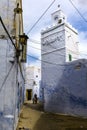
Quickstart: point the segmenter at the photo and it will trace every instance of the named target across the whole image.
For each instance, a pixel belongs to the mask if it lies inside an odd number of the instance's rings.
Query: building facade
[[[16,130],[17,123],[20,112],[21,107],[24,101],[24,63],[21,63],[21,53],[19,56],[18,50],[20,50],[18,46],[20,46],[19,39],[19,35],[22,35],[23,33],[23,28],[22,9],[22,1],[20,0],[9,1],[7,0],[1,0],[0,7],[1,14],[0,21],[0,60],[0,74],[1,72],[0,79],[0,129],[5,130]],[[20,20],[20,24],[19,22]]]
[[[38,100],[40,97],[40,87],[41,75],[41,71],[39,67],[32,66],[28,66],[27,68],[26,66],[26,80],[25,84],[26,82],[25,87],[25,100],[27,100],[28,101],[33,99],[35,93],[36,95],[37,93]]]
[[[58,113],[62,114],[66,114],[76,116],[86,117],[87,119],[87,97],[86,93],[87,89],[86,84],[87,86],[87,60],[83,59],[79,59],[81,60],[76,60],[69,63],[64,64],[64,66],[53,66],[49,68],[44,69],[44,73],[46,73],[44,81],[42,85],[43,85],[44,91],[44,110],[50,112]]]
[[[69,24],[66,22],[66,18],[62,11],[60,10],[57,11],[52,14],[53,26],[46,29],[41,32],[41,36],[42,48],[44,51],[42,51],[42,59],[50,62],[50,61],[54,63],[62,63],[78,59],[79,55],[78,44],[78,34],[76,30]],[[54,56],[57,55],[59,56]]]
[[[52,19],[54,23],[52,27],[48,28],[47,28],[41,32],[41,41],[42,53],[41,51],[42,61],[41,69],[42,79],[41,83],[43,90],[43,94],[44,110],[47,111],[58,113],[68,114],[73,115],[83,116],[87,117],[87,97],[85,91],[86,93],[86,83],[87,81],[86,76],[87,70],[86,63],[87,61],[85,60],[78,60],[79,56],[78,39],[78,34],[76,30],[69,24],[67,23],[66,18],[66,17],[63,12],[59,9],[59,10],[53,13],[52,15]]]

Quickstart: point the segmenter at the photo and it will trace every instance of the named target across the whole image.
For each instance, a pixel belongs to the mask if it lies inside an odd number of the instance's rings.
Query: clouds
[[[87,43],[87,30],[85,33],[84,31],[79,33],[79,37],[80,41],[83,40],[84,40],[84,43]]]
[[[27,54],[27,61],[31,66],[33,64],[37,66],[40,65],[40,61],[39,60],[41,57],[41,47],[40,43],[39,43],[28,41],[28,45],[27,52],[28,56]]]
[[[86,32],[87,34],[87,27],[86,29],[87,24],[78,13],[70,2],[70,0],[55,0],[55,2],[52,6],[47,12],[41,19],[38,23],[32,30],[29,34],[29,38],[36,39],[38,41],[40,41],[40,34],[42,29],[47,27],[47,26],[52,24],[51,17],[51,13],[52,13],[58,9],[58,5],[60,4],[61,8],[66,15],[68,19],[68,21],[72,26],[76,28],[76,30],[78,30],[79,37],[79,41],[81,45],[80,46],[80,50],[83,49],[84,51],[84,44],[86,47],[87,43],[87,37]],[[23,0],[23,11],[24,23],[24,27],[25,33],[27,33],[38,19],[47,8],[52,2],[52,0]],[[73,3],[76,7],[81,13],[83,16],[83,17],[87,18],[87,0],[72,0]],[[38,45],[34,43],[28,42],[28,50],[28,54],[30,54],[39,58],[40,56],[40,50],[30,47],[29,45],[33,45],[32,46],[40,49],[40,44],[38,47]]]
[[[87,31],[85,32],[79,32],[79,43],[80,41],[79,45],[80,57],[83,58],[87,58]]]
[[[29,65],[31,65],[40,66],[41,64],[41,45],[39,44],[34,43],[30,42],[28,44],[28,52],[27,50],[28,58],[27,56],[28,61],[27,59]]]
[[[35,44],[35,43],[28,42],[28,50],[27,50],[29,54],[34,56],[39,57],[41,53],[41,49],[40,51],[41,48],[39,44]]]
[[[85,0],[78,0],[78,2],[79,4],[87,7],[87,1]]]
[[[31,28],[31,27],[35,22],[41,15],[43,13],[44,9],[48,7],[48,4],[52,1],[50,0],[45,1],[47,0],[43,1],[37,0],[28,1],[30,0],[26,0],[24,1],[23,1],[24,15],[24,22],[27,23],[28,23],[28,27]],[[26,19],[28,20],[25,20]]]

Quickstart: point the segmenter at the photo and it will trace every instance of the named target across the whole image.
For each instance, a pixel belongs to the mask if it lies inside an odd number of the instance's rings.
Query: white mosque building
[[[43,94],[44,110],[47,111],[51,112],[67,114],[72,115],[84,116],[87,117],[87,93],[86,95],[87,89],[86,85],[87,81],[87,60],[85,59],[79,59],[78,37],[78,33],[67,21],[67,19],[65,15],[61,10],[62,9],[59,9],[50,16],[52,16],[53,26],[47,28],[41,32],[41,51],[42,49],[41,56],[42,60],[41,69],[41,75],[42,79],[41,82],[41,86],[43,89]]]

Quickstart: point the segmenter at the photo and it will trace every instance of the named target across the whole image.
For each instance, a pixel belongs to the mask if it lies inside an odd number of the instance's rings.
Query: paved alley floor
[[[23,128],[25,128],[24,130],[87,130],[87,119],[80,118],[74,117],[63,115],[61,115],[49,113],[44,112],[43,109],[42,105],[40,104],[25,103],[21,111],[20,118],[18,124],[17,130],[21,130],[19,129],[23,130]]]

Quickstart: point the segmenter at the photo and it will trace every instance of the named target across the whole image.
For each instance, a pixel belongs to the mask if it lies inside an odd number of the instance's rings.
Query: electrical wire
[[[40,51],[42,51],[46,52],[46,51],[32,46],[30,45],[29,44],[30,47]],[[85,55],[87,56],[87,51],[85,54],[83,50],[82,52],[80,51],[79,55]],[[79,54],[75,52],[70,49],[67,48],[68,50],[73,52],[73,54]],[[56,56],[60,55],[63,56],[65,55],[59,54],[54,54],[52,55],[58,55]],[[74,57],[72,58],[79,59],[75,57]],[[83,54],[81,54],[81,53],[82,53]]]
[[[48,53],[51,53],[56,56],[60,55],[61,56],[66,56],[61,54],[60,53],[60,52],[56,54],[53,52],[56,50],[49,52],[45,51],[45,50],[34,47],[33,47],[29,45],[31,47],[37,50]],[[52,46],[50,46],[54,49],[58,49],[56,48]],[[73,57],[74,59],[78,59],[79,58]]]
[[[29,45],[31,47],[44,52],[47,52],[44,50],[43,49],[38,49],[39,48],[33,47]],[[39,42],[33,39],[31,40],[32,43],[36,43],[37,44],[38,43],[39,44],[40,42]],[[53,53],[54,55],[60,55],[60,56],[65,56],[61,54],[54,54],[54,52],[50,52],[50,53]],[[50,45],[52,49],[53,48],[53,49],[57,49],[56,47],[53,47],[52,45]],[[73,52],[73,54],[75,54],[75,52],[69,49],[67,49]],[[73,57],[74,59],[79,59],[77,57]],[[49,52],[48,53],[49,53]],[[77,53],[76,54],[77,54]]]
[[[38,58],[33,56],[29,54],[26,55],[28,56],[41,62],[43,62],[49,64],[59,66],[57,65],[62,66],[70,66],[75,64],[73,63],[70,62],[71,64],[67,64],[67,62],[62,64],[53,63],[48,61],[38,59]],[[78,60],[79,60],[79,59],[78,58]],[[68,63],[69,63],[69,62],[68,62]]]
[[[26,55],[28,56],[41,62],[43,62],[54,65],[56,65],[58,64],[54,63],[42,60],[38,59],[38,58],[28,54]]]
[[[33,43],[40,44],[41,46],[41,42],[39,41],[37,41],[33,39],[30,38],[27,40]]]
[[[9,73],[10,75],[12,68],[13,70],[14,64],[12,64],[12,65],[4,79],[4,80],[0,88],[0,92],[1,92],[4,85],[6,81],[9,76]]]
[[[69,1],[78,13],[87,24],[87,19],[85,19],[81,13],[77,8],[75,5],[72,1],[73,0],[69,0]]]
[[[44,62],[50,64],[51,63],[51,64],[60,65],[58,64],[53,63],[46,61],[42,61]],[[27,56],[29,56],[40,61],[41,61],[43,60],[40,60],[37,58],[30,55]],[[47,51],[41,50],[43,49],[39,49],[35,47],[30,46],[33,48],[46,52]],[[71,51],[75,54],[78,54],[76,53],[70,49],[67,50]],[[34,43],[37,43],[35,41],[37,40],[33,40]],[[74,58],[78,60],[80,60],[76,58],[76,57],[72,57]],[[64,55],[59,54],[59,55],[64,56]],[[53,46],[53,48],[54,48],[54,47]],[[56,48],[55,47],[55,49],[56,49]],[[85,53],[85,55],[86,55],[86,54]]]
[[[30,39],[29,41],[36,44],[40,44],[41,45],[40,41],[34,40],[35,39]],[[30,46],[30,43],[29,46],[38,50],[41,50],[45,52],[47,51],[34,47]],[[77,53],[74,51],[68,48],[67,47],[68,50],[73,52],[73,54],[78,54],[78,53]],[[79,50],[79,55],[82,55],[80,53],[82,53],[82,51],[80,51]],[[74,57],[72,57],[76,59],[78,58]],[[73,41],[73,37],[72,36],[72,41]],[[68,33],[70,34],[69,31]],[[53,45],[52,47],[54,48]],[[57,49],[56,47],[55,49]],[[55,53],[54,55],[56,55]],[[73,42],[73,43],[74,43],[75,42]]]
[[[15,48],[16,50],[16,47],[8,31],[5,26],[1,17],[0,15],[0,21],[4,29],[8,36],[11,41],[11,42]]]
[[[30,47],[41,51],[46,52],[45,50],[34,47],[30,45],[29,44]],[[33,43],[37,43],[39,44],[40,43],[36,41],[36,42],[35,41],[35,40],[30,41]],[[57,53],[53,55],[58,55]],[[63,56],[65,56],[60,54],[59,55],[60,55]],[[51,52],[50,51],[50,53],[51,53]]]
[[[18,63],[21,74],[22,77],[25,83],[25,78],[24,78],[22,69],[20,61]]]
[[[34,24],[27,33],[27,35],[30,33],[37,24],[46,13],[49,9],[54,3],[56,0],[53,0],[53,1],[44,12]]]
[[[33,39],[30,38],[28,39],[31,42],[35,44],[40,44],[41,45],[40,41],[37,41],[37,40]],[[72,51],[73,53],[78,54],[70,49],[67,48],[69,50]],[[79,53],[82,53],[82,51],[79,51]],[[33,47],[31,46],[32,48],[36,48],[36,47]],[[37,48],[37,50],[41,50]],[[71,34],[67,31],[68,33]],[[72,39],[73,39],[73,36]],[[29,44],[30,47],[30,44]],[[42,50],[42,49],[41,49]],[[84,51],[83,52],[84,52]]]

